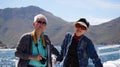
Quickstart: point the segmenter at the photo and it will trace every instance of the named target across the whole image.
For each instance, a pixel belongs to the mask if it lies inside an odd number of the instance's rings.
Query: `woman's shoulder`
[[[88,37],[84,35],[83,34],[83,39],[86,41],[91,42],[91,39]]]
[[[66,37],[71,37],[72,35],[72,33],[71,32],[67,32],[65,36]]]
[[[31,33],[29,31],[28,33],[24,33],[20,38],[21,39],[25,39],[31,37]]]
[[[31,36],[31,32],[27,32],[29,33],[25,33],[21,36],[24,37]]]

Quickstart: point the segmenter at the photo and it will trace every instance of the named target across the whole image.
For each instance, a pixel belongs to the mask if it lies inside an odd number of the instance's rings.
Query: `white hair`
[[[39,19],[44,18],[46,21],[47,23],[47,19],[43,14],[39,14],[34,17],[34,22],[35,22]]]

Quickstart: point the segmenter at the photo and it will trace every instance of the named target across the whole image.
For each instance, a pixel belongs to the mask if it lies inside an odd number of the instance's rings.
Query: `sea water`
[[[104,63],[108,61],[113,61],[119,59],[120,59],[120,45],[113,45],[115,46],[111,45],[113,46],[109,45],[111,46],[100,45],[99,46],[95,46],[95,47],[100,58],[103,64]],[[15,67],[16,63],[16,61],[19,59],[14,56],[15,49],[0,49],[0,67]],[[94,67],[94,66],[91,59],[89,59],[89,67]],[[62,66],[62,64],[60,65],[58,64],[53,66],[58,67]],[[60,51],[60,46],[55,46],[59,51]]]

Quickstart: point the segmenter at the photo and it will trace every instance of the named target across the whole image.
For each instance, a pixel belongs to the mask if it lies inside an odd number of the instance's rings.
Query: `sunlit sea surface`
[[[110,61],[112,61],[120,59],[120,45],[116,45],[112,46],[113,45],[110,46],[99,45],[95,46],[95,47],[100,58],[103,64],[104,63]],[[0,49],[0,67],[15,67],[16,61],[19,59],[14,56],[15,49]],[[89,60],[89,67],[94,67],[93,62],[92,64],[92,60]],[[59,51],[60,51],[60,46],[55,46]],[[63,65],[61,64],[57,65],[59,64],[53,66],[59,67]]]

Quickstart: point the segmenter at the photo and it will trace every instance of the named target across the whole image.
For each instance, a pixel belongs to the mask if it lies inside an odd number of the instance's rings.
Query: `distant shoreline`
[[[8,50],[17,50],[15,49],[0,49],[1,50],[7,51]]]

